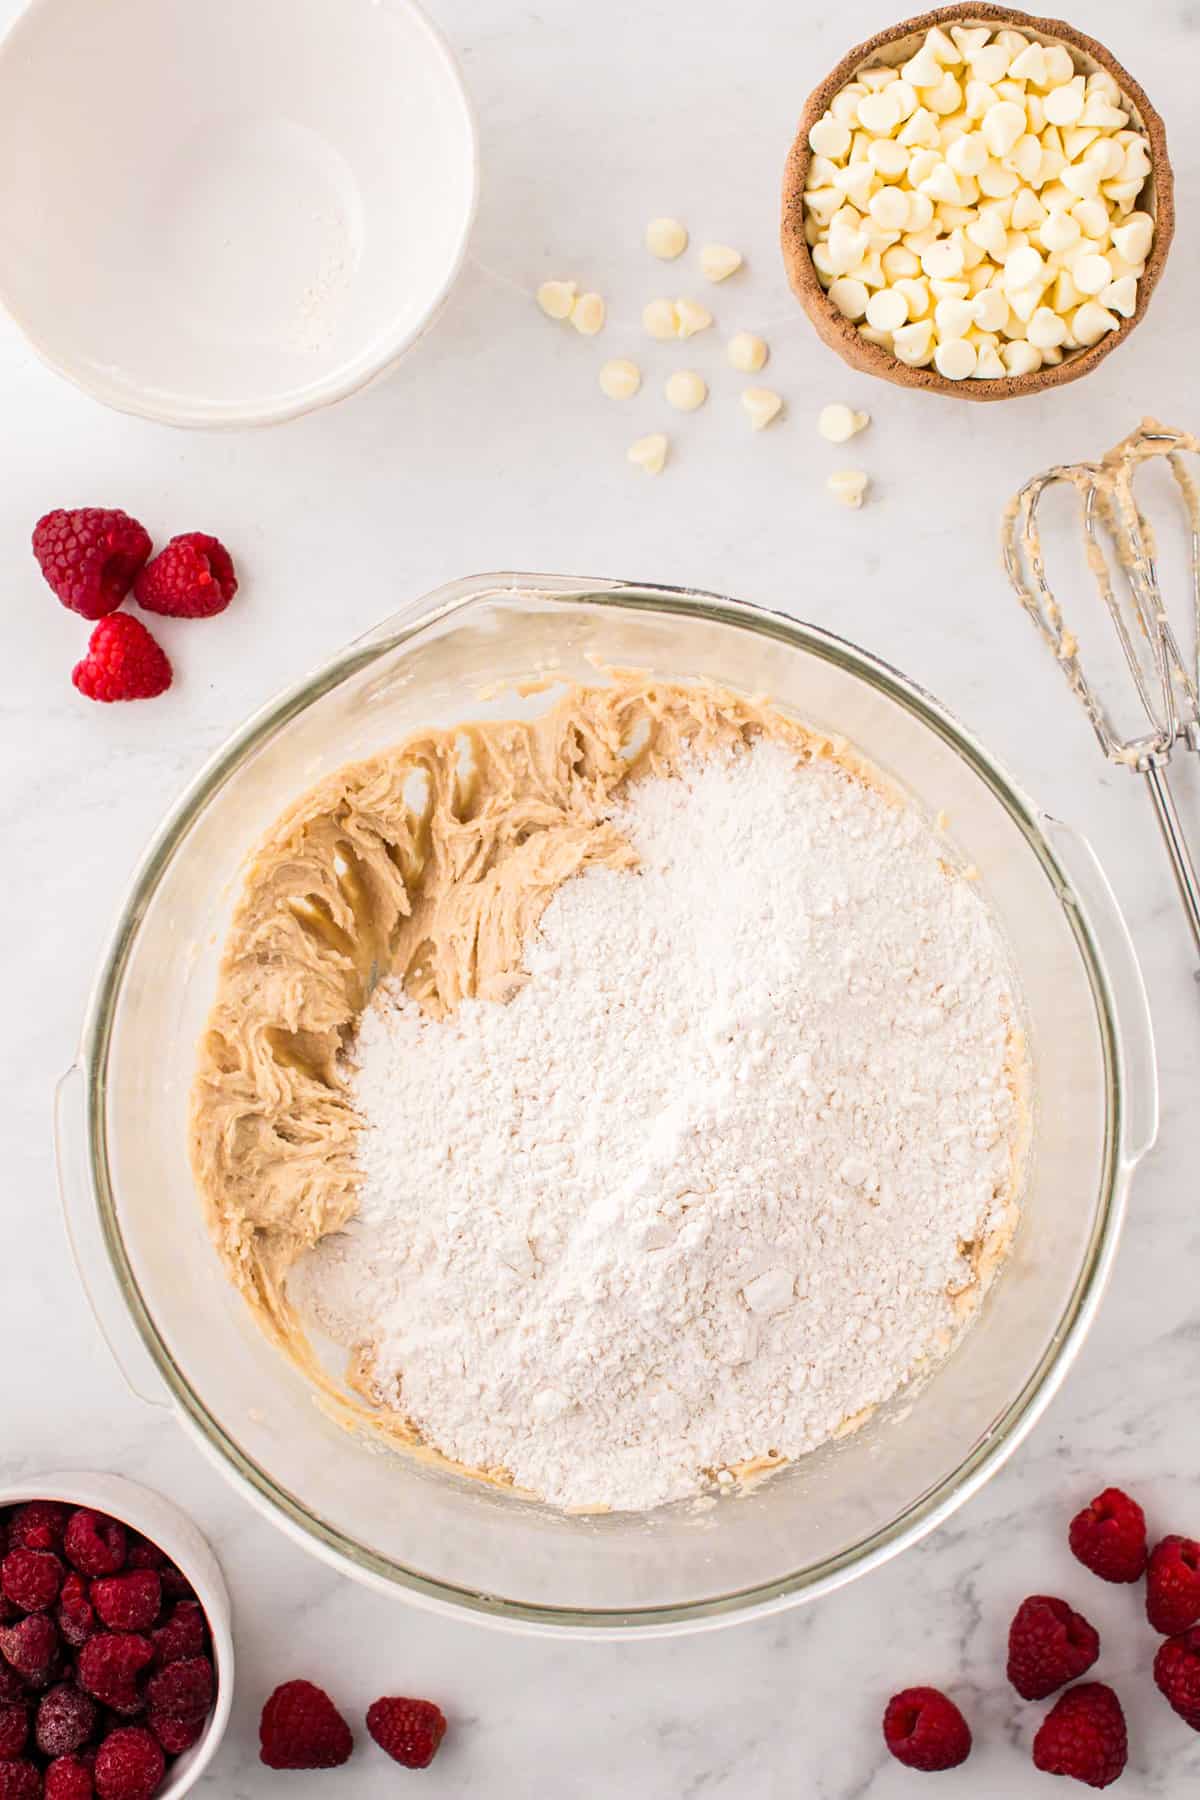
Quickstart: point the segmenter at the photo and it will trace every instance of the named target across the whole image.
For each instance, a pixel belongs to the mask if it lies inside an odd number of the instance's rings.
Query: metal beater
[[[1200,885],[1166,773],[1175,745],[1200,752],[1200,491],[1187,459],[1200,454],[1198,438],[1148,419],[1097,462],[1057,466],[1027,482],[1006,510],[1003,529],[1003,560],[1012,585],[1085,710],[1106,758],[1136,771],[1145,779],[1195,945],[1200,954]],[[1039,505],[1048,488],[1064,483],[1079,495],[1087,559],[1150,730],[1139,736],[1123,737],[1079,662],[1079,639],[1065,624],[1062,610],[1048,583],[1038,519]],[[1134,494],[1135,475],[1150,459],[1166,459],[1190,537],[1190,660],[1183,654],[1160,589],[1154,533]]]

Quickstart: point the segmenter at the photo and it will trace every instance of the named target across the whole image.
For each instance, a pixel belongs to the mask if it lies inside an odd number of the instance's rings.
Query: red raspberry
[[[0,1705],[17,1704],[24,1704],[28,1697],[26,1683],[13,1667],[0,1654]]]
[[[204,1715],[193,1719],[180,1719],[160,1716],[152,1711],[147,1716],[147,1723],[166,1752],[171,1755],[179,1755],[192,1747],[201,1738],[208,1720]]]
[[[91,1763],[72,1755],[59,1758],[49,1764],[44,1773],[43,1800],[92,1800],[94,1792]]]
[[[135,586],[135,598],[143,608],[162,615],[186,618],[210,617],[224,610],[237,592],[238,584],[232,560],[228,552],[216,538],[199,532],[177,535],[138,575]]]
[[[45,578],[63,605],[93,621],[113,612],[119,606],[150,553],[152,540],[141,525],[120,509],[92,508],[51,511],[38,521],[32,537],[33,551]]]
[[[1069,1530],[1070,1548],[1079,1561],[1104,1580],[1116,1583],[1129,1583],[1140,1579],[1147,1563],[1147,1540],[1144,1514],[1141,1507],[1119,1489],[1107,1488],[1072,1520]]]
[[[306,1680],[294,1680],[277,1687],[264,1705],[260,1723],[260,1757],[265,1766],[277,1769],[313,1769],[340,1766],[349,1759],[354,1744],[350,1727],[323,1690]]]
[[[1118,1779],[1127,1761],[1127,1731],[1121,1704],[1112,1689],[1101,1683],[1085,1683],[1062,1694],[1037,1731],[1033,1746],[1033,1760],[1039,1771],[1068,1776],[1100,1789]]]
[[[164,1596],[179,1601],[196,1599],[195,1592],[190,1582],[173,1563],[165,1562],[160,1571],[160,1579]]]
[[[70,1509],[61,1503],[53,1501],[35,1500],[15,1509],[8,1521],[8,1547],[41,1550],[61,1550],[66,1521]]]
[[[423,1769],[431,1763],[445,1734],[447,1721],[440,1709],[429,1701],[399,1697],[383,1697],[371,1704],[366,1716],[367,1729],[374,1741],[394,1760],[408,1768]]]
[[[29,1721],[28,1709],[20,1703],[1,1703],[0,1708],[0,1761],[15,1759],[19,1756],[27,1741]]]
[[[145,1701],[137,1685],[137,1678],[153,1659],[153,1646],[147,1638],[138,1635],[98,1634],[90,1639],[79,1653],[77,1668],[80,1685],[103,1704],[124,1715],[134,1714],[142,1709]]]
[[[65,1571],[59,1558],[52,1551],[18,1548],[9,1551],[0,1565],[0,1585],[6,1598],[26,1612],[46,1611],[58,1597]]]
[[[147,1701],[151,1710],[161,1717],[188,1719],[205,1716],[213,1704],[215,1683],[213,1667],[206,1657],[198,1657],[174,1662],[151,1677],[147,1687]]]
[[[964,1762],[971,1749],[971,1732],[959,1708],[941,1691],[929,1687],[914,1687],[898,1693],[888,1702],[883,1721],[883,1733],[888,1749],[905,1766],[927,1772],[949,1769]]]
[[[95,1701],[72,1682],[63,1682],[49,1689],[39,1702],[35,1725],[35,1732],[38,1748],[47,1758],[66,1755],[78,1750],[90,1740],[96,1731],[99,1716]]]
[[[1163,1635],[1174,1636],[1186,1631],[1200,1619],[1200,1543],[1177,1535],[1169,1535],[1161,1540],[1151,1553],[1147,1569],[1146,1612],[1151,1626]]]
[[[92,1578],[115,1574],[124,1566],[127,1542],[125,1527],[119,1522],[91,1509],[81,1508],[73,1513],[67,1523],[64,1538],[64,1552],[68,1561],[81,1573]]]
[[[0,1800],[40,1800],[43,1791],[40,1772],[34,1763],[23,1760],[0,1761]]]
[[[1154,1677],[1156,1684],[1172,1708],[1191,1728],[1200,1732],[1200,1629],[1193,1629],[1167,1639],[1160,1647],[1154,1660]]]
[[[118,613],[100,620],[91,634],[86,655],[72,670],[72,681],[77,690],[87,698],[105,703],[156,697],[172,685],[173,673],[169,660],[159,644],[138,620],[126,613]]]
[[[33,1614],[9,1626],[0,1627],[0,1654],[29,1687],[39,1689],[49,1685],[59,1660],[60,1642],[55,1626],[44,1614]]]
[[[99,1800],[150,1800],[162,1782],[166,1767],[163,1750],[154,1735],[144,1727],[125,1727],[114,1730],[102,1743],[97,1753],[94,1770],[94,1787]]]
[[[72,1570],[64,1579],[56,1615],[59,1629],[65,1641],[73,1648],[79,1648],[100,1629],[95,1611],[91,1603],[88,1582],[76,1571]]]
[[[1007,1675],[1014,1688],[1025,1700],[1040,1700],[1081,1675],[1097,1661],[1100,1645],[1098,1634],[1088,1621],[1059,1598],[1033,1595],[1022,1602],[1010,1626]]]
[[[146,1630],[154,1624],[161,1608],[161,1583],[157,1573],[150,1570],[127,1570],[119,1575],[94,1580],[91,1589],[91,1601],[101,1620],[112,1630],[138,1632]]]
[[[156,1667],[164,1668],[175,1662],[204,1655],[208,1646],[206,1622],[202,1607],[195,1600],[185,1600],[178,1603],[164,1624],[150,1634],[154,1646]]]
[[[130,1536],[125,1567],[132,1569],[146,1569],[161,1570],[167,1559],[162,1551],[148,1540],[138,1535]]]

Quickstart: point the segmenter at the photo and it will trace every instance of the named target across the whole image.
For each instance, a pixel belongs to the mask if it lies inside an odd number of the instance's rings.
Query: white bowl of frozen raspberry
[[[165,1497],[119,1476],[64,1472],[0,1489],[0,1795],[5,1800],[176,1800],[195,1786],[215,1753],[229,1718],[234,1689],[229,1599],[215,1556],[193,1523]]]
[[[446,297],[464,259],[479,187],[473,114],[452,54],[414,0],[104,0],[32,0],[0,44],[0,300],[46,363],[105,404],[161,422],[194,427],[237,427],[279,422],[345,397],[386,369],[416,341]]]

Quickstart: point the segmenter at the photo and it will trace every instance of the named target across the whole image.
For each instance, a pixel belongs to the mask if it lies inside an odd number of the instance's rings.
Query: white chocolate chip
[[[573,304],[570,314],[570,321],[577,331],[587,336],[596,335],[604,326],[606,315],[605,301],[598,293],[588,292],[578,297]]]
[[[1076,309],[1071,319],[1071,329],[1079,344],[1085,347],[1090,347],[1098,342],[1109,332],[1117,329],[1120,323],[1119,318],[1096,300],[1087,300]]]
[[[745,373],[757,372],[764,367],[768,358],[768,347],[763,339],[751,333],[743,331],[735,334],[726,345],[726,357],[733,368]]]
[[[923,318],[901,328],[893,336],[893,353],[908,366],[921,366],[931,359],[933,340],[933,321],[929,318]]]
[[[1021,376],[1036,373],[1042,366],[1042,354],[1037,348],[1024,340],[1015,340],[1004,345],[1000,352],[1008,376]]]
[[[808,143],[813,152],[835,159],[843,157],[850,149],[851,133],[848,125],[827,114],[823,119],[814,122],[809,132]]]
[[[753,387],[743,390],[741,397],[742,406],[749,416],[754,430],[760,430],[767,426],[781,412],[782,400],[779,394],[769,389],[761,387]]]
[[[843,276],[833,282],[828,291],[829,298],[837,309],[846,317],[852,320],[862,319],[865,315],[869,296],[865,284],[860,280],[847,276]]]
[[[872,294],[868,300],[866,314],[868,324],[877,331],[893,332],[908,322],[908,307],[904,296],[895,289],[885,287]]]
[[[865,412],[855,410],[841,403],[832,403],[822,408],[818,418],[818,431],[823,438],[832,443],[846,442],[869,424],[869,415]]]
[[[668,403],[678,410],[688,412],[696,410],[704,403],[708,393],[707,385],[697,372],[690,370],[677,370],[670,375],[665,385],[665,393]]]
[[[829,492],[841,504],[846,507],[856,509],[861,507],[869,486],[869,477],[863,470],[845,469],[833,472],[828,478],[826,485]]]
[[[678,335],[678,320],[674,303],[665,299],[658,299],[650,302],[644,307],[642,317],[643,326],[650,336],[657,339],[672,339]]]
[[[678,337],[687,339],[712,325],[712,315],[702,304],[689,299],[680,299],[675,302],[676,328]]]
[[[541,310],[549,317],[559,322],[569,318],[576,299],[576,283],[572,281],[548,280],[539,286],[536,297]]]
[[[669,442],[664,433],[653,433],[636,440],[627,451],[627,460],[648,474],[655,475],[660,474],[668,458]]]
[[[645,232],[645,244],[648,251],[657,258],[668,261],[676,259],[686,249],[688,242],[688,232],[681,222],[672,218],[661,217],[650,220]]]
[[[641,386],[641,374],[637,365],[629,359],[613,359],[604,364],[599,373],[599,385],[606,396],[613,399],[627,399],[636,394]]]
[[[944,378],[955,381],[965,379],[972,374],[976,366],[977,354],[975,346],[965,339],[958,338],[940,342],[934,352],[934,366]]]
[[[700,256],[701,271],[707,279],[715,283],[723,281],[738,270],[742,265],[743,259],[739,252],[729,246],[715,243],[703,246]]]
[[[1095,296],[1110,283],[1111,273],[1107,260],[1102,254],[1085,252],[1074,259],[1070,266],[1073,280],[1080,293],[1086,296]]]

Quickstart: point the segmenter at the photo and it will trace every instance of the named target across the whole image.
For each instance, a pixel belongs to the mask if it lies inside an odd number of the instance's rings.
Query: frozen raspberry
[[[971,1732],[959,1708],[941,1691],[927,1687],[914,1687],[898,1693],[888,1702],[883,1721],[883,1733],[888,1749],[905,1766],[927,1772],[949,1769],[964,1762],[971,1749]]]
[[[371,1704],[366,1716],[367,1729],[372,1738],[392,1759],[408,1768],[423,1769],[431,1763],[445,1734],[446,1720],[440,1709],[429,1701],[399,1697],[383,1697]]]
[[[1156,1684],[1172,1708],[1191,1728],[1200,1732],[1200,1627],[1169,1638],[1160,1646],[1154,1661],[1154,1677]]]
[[[105,1633],[92,1637],[80,1651],[77,1664],[78,1678],[81,1686],[104,1705],[123,1715],[134,1714],[143,1708],[144,1698],[138,1686],[138,1677],[153,1659],[153,1646],[145,1636]]]
[[[1101,1683],[1085,1683],[1062,1694],[1037,1731],[1033,1746],[1033,1760],[1039,1771],[1068,1776],[1100,1789],[1114,1782],[1123,1771],[1127,1758],[1127,1731],[1121,1704],[1112,1689]]]
[[[129,1540],[125,1567],[131,1569],[144,1569],[161,1570],[167,1561],[165,1554],[155,1545],[145,1538],[135,1534]]]
[[[100,620],[91,634],[86,655],[72,670],[72,681],[77,690],[87,698],[106,703],[157,697],[171,685],[173,674],[169,660],[159,644],[139,621],[127,613],[116,613]]]
[[[1082,1675],[1098,1658],[1100,1646],[1098,1634],[1088,1621],[1058,1598],[1034,1595],[1022,1602],[1010,1626],[1007,1672],[1010,1683],[1025,1700],[1039,1700]]]
[[[47,1766],[44,1776],[43,1800],[91,1800],[94,1793],[91,1763],[77,1756],[71,1755],[56,1759]]]
[[[34,1763],[24,1760],[0,1761],[0,1800],[40,1800],[43,1791],[40,1771]]]
[[[147,1686],[146,1695],[149,1708],[160,1717],[187,1719],[205,1716],[212,1706],[215,1689],[215,1680],[212,1665],[205,1656],[174,1662],[151,1677]]]
[[[232,560],[228,552],[216,538],[200,532],[177,535],[138,575],[135,586],[135,598],[143,608],[162,615],[186,618],[210,617],[224,610],[237,592],[238,584]]]
[[[28,1738],[29,1716],[27,1707],[19,1703],[0,1703],[0,1761],[18,1758]]]
[[[206,1621],[202,1607],[194,1600],[179,1601],[165,1623],[150,1634],[154,1646],[156,1667],[163,1668],[175,1662],[204,1655],[208,1646]]]
[[[93,1578],[116,1574],[124,1565],[127,1543],[125,1527],[117,1521],[90,1509],[82,1508],[73,1513],[67,1523],[64,1538],[64,1552],[68,1561],[82,1574]]]
[[[1129,1583],[1140,1579],[1147,1563],[1147,1539],[1144,1513],[1141,1507],[1119,1489],[1107,1488],[1071,1521],[1069,1532],[1070,1548],[1078,1560],[1102,1579],[1116,1583]]]
[[[16,1508],[8,1520],[8,1547],[38,1550],[61,1550],[65,1526],[70,1509],[60,1502],[36,1500]]]
[[[44,1614],[33,1614],[11,1625],[0,1627],[0,1654],[29,1687],[39,1689],[49,1685],[59,1662],[60,1641],[54,1625]]]
[[[101,1620],[112,1630],[138,1632],[147,1630],[157,1619],[161,1605],[161,1584],[158,1574],[151,1570],[127,1570],[118,1575],[94,1580],[91,1589],[91,1601]]]
[[[62,1563],[52,1551],[18,1548],[10,1550],[0,1565],[0,1585],[6,1598],[26,1612],[46,1611],[57,1599],[65,1572]]]
[[[182,1719],[160,1716],[151,1711],[147,1716],[147,1723],[166,1752],[171,1756],[179,1755],[192,1747],[203,1734],[207,1721],[205,1716],[189,1719]]]
[[[47,1757],[66,1755],[78,1750],[93,1737],[98,1723],[98,1710],[93,1699],[72,1682],[63,1682],[49,1689],[39,1701],[35,1723],[35,1733],[38,1749]]]
[[[150,1800],[162,1782],[166,1765],[162,1748],[152,1733],[145,1728],[125,1726],[113,1731],[102,1743],[97,1753],[93,1775],[95,1791],[100,1800]]]
[[[1200,1543],[1180,1536],[1170,1535],[1161,1540],[1151,1553],[1147,1569],[1146,1610],[1148,1621],[1156,1631],[1168,1636],[1179,1635],[1200,1621]]]
[[[24,1704],[28,1697],[26,1683],[14,1668],[0,1654],[0,1705]]]
[[[91,1601],[89,1584],[77,1571],[71,1570],[64,1580],[55,1617],[62,1636],[69,1646],[78,1649],[101,1628]]]
[[[354,1744],[350,1727],[323,1690],[306,1680],[294,1680],[277,1687],[264,1705],[260,1723],[260,1757],[265,1766],[277,1769],[314,1769],[340,1766],[349,1759]]]
[[[93,621],[111,613],[120,605],[150,553],[152,540],[141,525],[119,509],[84,508],[52,511],[40,519],[33,532],[33,551],[45,578],[63,605]]]

